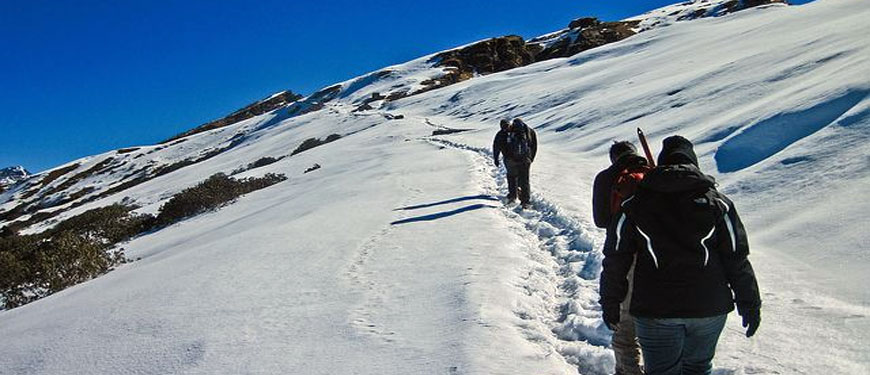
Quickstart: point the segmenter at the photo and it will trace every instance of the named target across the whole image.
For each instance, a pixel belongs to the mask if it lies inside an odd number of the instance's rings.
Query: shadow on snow
[[[470,211],[486,208],[498,208],[495,206],[484,204],[475,204],[471,205],[448,211],[408,218],[392,222],[391,225],[397,225],[417,222],[432,221],[443,218]]]
[[[470,200],[475,200],[479,199],[483,200],[498,201],[499,199],[491,195],[481,194],[480,195],[468,196],[450,199],[437,202],[417,205],[403,207],[394,209],[394,211],[412,210],[431,207],[441,205],[453,203]]]

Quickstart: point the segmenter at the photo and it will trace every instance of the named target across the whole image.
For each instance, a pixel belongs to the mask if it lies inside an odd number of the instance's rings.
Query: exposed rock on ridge
[[[299,100],[303,97],[288,90],[274,95],[268,98],[249,105],[222,118],[202,125],[161,142],[162,143],[167,143],[180,138],[210,130],[219,128],[241,121],[251,118],[276,109]]]

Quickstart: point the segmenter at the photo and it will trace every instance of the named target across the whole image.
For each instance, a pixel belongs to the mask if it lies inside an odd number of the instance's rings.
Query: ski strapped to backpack
[[[641,128],[637,127],[637,132],[639,139],[650,167],[655,167],[655,162],[650,148],[644,133]]]

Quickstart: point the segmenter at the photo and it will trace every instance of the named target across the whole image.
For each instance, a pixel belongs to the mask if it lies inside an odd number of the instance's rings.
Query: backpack
[[[651,170],[650,165],[637,165],[626,168],[620,171],[615,178],[611,190],[611,214],[614,215],[618,212],[623,201],[634,195],[637,191],[639,183],[643,180],[645,174]]]
[[[531,150],[528,127],[527,129],[524,125],[521,129],[513,130],[507,134],[506,144],[509,156],[516,161],[531,161]]]

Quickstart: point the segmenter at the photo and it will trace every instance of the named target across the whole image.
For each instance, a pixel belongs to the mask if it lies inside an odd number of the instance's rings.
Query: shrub
[[[272,164],[284,158],[286,156],[282,156],[277,158],[269,156],[265,156],[253,162],[247,164],[246,166],[240,167],[232,171],[231,174],[232,175],[238,174],[252,169],[258,168]]]
[[[300,144],[290,155],[294,155],[321,145],[332,142],[341,138],[341,135],[337,134],[331,134],[323,140],[316,138],[311,138],[307,139]]]
[[[36,235],[19,235],[9,232],[0,238],[0,291],[0,302],[6,308],[13,308],[33,301],[105,273],[117,265],[127,261],[122,250],[111,250],[117,242],[128,239],[144,230],[154,218],[149,215],[136,215],[131,213],[132,206],[113,205],[92,210],[63,221],[51,230]]]
[[[310,172],[314,171],[321,168],[322,167],[318,164],[316,163],[311,167],[308,168],[302,173],[306,174]]]
[[[186,189],[176,194],[162,206],[156,220],[156,226],[165,226],[199,214],[217,209],[244,194],[270,186],[285,180],[287,176],[269,173],[260,178],[235,179],[222,173],[218,173],[201,182],[195,186]]]
[[[131,212],[134,207],[120,204],[114,204],[109,206],[93,209],[59,223],[49,232],[54,233],[69,231],[83,237],[95,240],[107,244],[113,244],[125,241],[150,229],[154,225],[155,216],[144,214],[132,214]]]
[[[28,235],[19,235],[11,225],[0,229],[0,305],[6,308],[13,308],[33,301],[110,271],[117,265],[126,262],[122,249],[113,250],[116,244],[163,225],[167,225],[197,214],[215,209],[246,193],[264,188],[285,180],[285,175],[267,174],[260,178],[235,179],[219,173],[192,187],[179,192],[163,205],[158,216],[131,213],[134,207],[122,204],[116,204],[90,210],[59,223],[55,227],[40,234]]]

